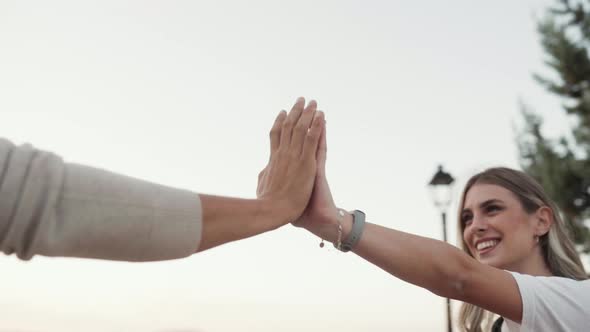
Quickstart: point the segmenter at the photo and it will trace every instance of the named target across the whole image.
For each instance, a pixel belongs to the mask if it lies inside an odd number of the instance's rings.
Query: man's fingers
[[[263,179],[266,173],[266,171],[268,167],[268,164],[265,168],[260,171],[258,175],[258,179],[259,183],[262,182]]]
[[[311,158],[315,159],[318,149],[318,147],[322,132],[325,126],[324,113],[321,111],[316,112],[311,125],[310,129],[307,133],[304,144],[303,149],[303,158],[307,160]]]
[[[295,125],[298,121],[300,116],[303,111],[305,104],[305,100],[303,97],[299,97],[293,106],[291,110],[283,123],[280,138],[281,145],[288,147],[290,143],[293,129]]]
[[[265,180],[267,167],[266,167],[259,173],[258,178],[258,183],[256,193],[257,197],[260,197],[263,193],[263,187],[264,189],[266,178]]]
[[[305,138],[307,134],[314,117],[317,107],[317,102],[311,100],[305,108],[302,113],[299,119],[294,128],[292,136],[290,145],[292,150],[298,158],[301,155]]]
[[[286,111],[282,110],[277,116],[271,129],[269,134],[270,140],[271,156],[278,148],[280,144],[280,140],[282,127],[283,123],[286,119],[287,115]]]

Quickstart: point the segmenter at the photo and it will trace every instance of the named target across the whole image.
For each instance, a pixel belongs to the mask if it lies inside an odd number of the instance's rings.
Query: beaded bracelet
[[[337,241],[338,242],[334,243],[334,247],[340,250],[342,250],[341,246],[342,240],[342,234],[343,232],[342,225],[341,221],[344,216],[345,215],[343,210],[342,209],[338,209],[337,214],[338,214],[337,218],[338,226],[338,234]],[[324,248],[324,241],[325,240],[321,239],[320,248]]]

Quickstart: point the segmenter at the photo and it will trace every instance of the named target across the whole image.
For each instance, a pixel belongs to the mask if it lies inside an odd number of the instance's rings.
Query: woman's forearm
[[[465,271],[469,270],[469,264],[473,263],[470,257],[455,247],[441,241],[410,234],[373,224],[367,223],[360,240],[353,252],[398,278],[418,286],[425,288],[438,295],[451,298],[460,299],[464,293],[464,281]]]

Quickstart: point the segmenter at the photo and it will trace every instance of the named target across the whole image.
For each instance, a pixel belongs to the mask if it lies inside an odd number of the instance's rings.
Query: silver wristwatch
[[[365,223],[365,213],[359,210],[353,210],[353,221],[352,228],[347,238],[343,240],[339,248],[336,248],[343,252],[347,252],[351,250],[355,247],[359,240],[361,236],[364,229]]]

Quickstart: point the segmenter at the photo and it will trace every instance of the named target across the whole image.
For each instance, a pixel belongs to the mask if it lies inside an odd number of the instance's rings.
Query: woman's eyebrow
[[[481,209],[485,209],[484,208],[495,203],[502,203],[502,201],[498,199],[489,199],[479,204],[479,208]]]
[[[479,204],[479,208],[481,209],[485,209],[488,206],[495,203],[502,203],[502,201],[498,199],[489,199]],[[472,212],[470,208],[464,208],[461,212],[461,214],[468,212]]]

